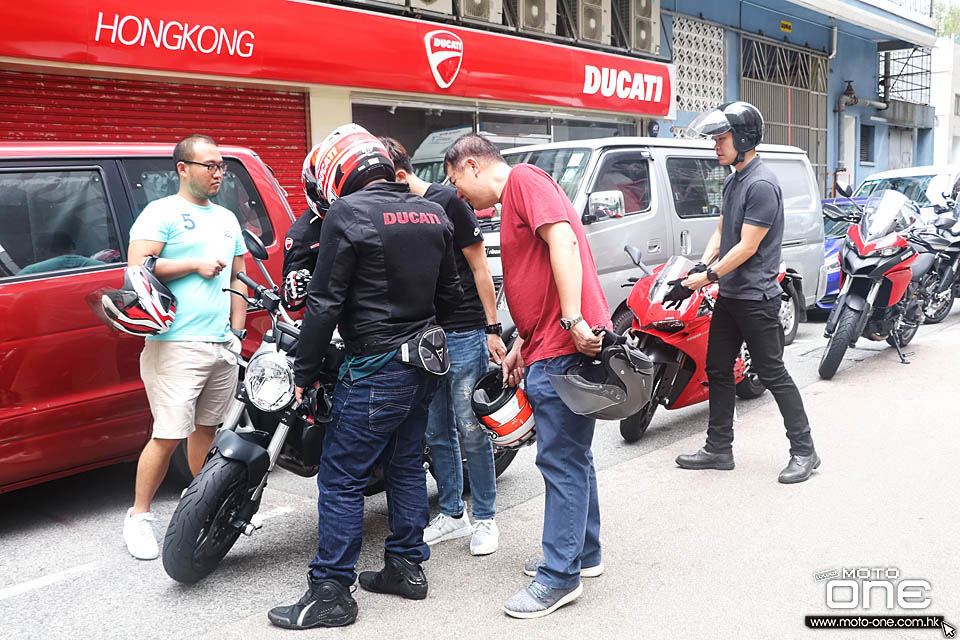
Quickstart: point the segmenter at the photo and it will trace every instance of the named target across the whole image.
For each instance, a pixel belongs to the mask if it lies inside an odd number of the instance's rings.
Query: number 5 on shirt
[[[194,222],[188,213],[181,214],[184,221],[184,228],[188,230],[192,230],[196,227],[195,220]]]

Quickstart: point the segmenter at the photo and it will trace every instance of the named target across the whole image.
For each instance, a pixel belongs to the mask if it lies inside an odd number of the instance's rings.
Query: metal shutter
[[[162,82],[31,73],[0,70],[0,140],[35,141],[174,142],[192,133],[204,133],[214,138],[218,143],[245,146],[254,150],[276,173],[278,181],[288,191],[290,204],[296,214],[306,206],[302,192],[300,173],[303,159],[307,151],[307,108],[305,94],[264,89],[166,83]]]

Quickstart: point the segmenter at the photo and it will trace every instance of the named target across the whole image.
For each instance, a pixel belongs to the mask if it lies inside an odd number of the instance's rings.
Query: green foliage
[[[933,13],[934,20],[937,26],[937,36],[960,36],[960,7],[950,2],[942,0],[935,0],[934,4]]]

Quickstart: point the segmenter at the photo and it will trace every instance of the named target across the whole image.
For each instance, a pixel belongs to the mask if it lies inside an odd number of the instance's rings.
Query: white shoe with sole
[[[492,554],[498,550],[499,546],[499,530],[496,522],[492,519],[476,520],[473,529],[473,533],[470,544],[470,550],[471,554],[476,556]]]
[[[473,533],[473,528],[468,516],[465,511],[460,518],[454,518],[441,513],[436,516],[423,531],[423,538],[425,543],[431,545],[448,540],[469,536]]]
[[[123,537],[129,552],[133,557],[143,560],[149,560],[156,559],[160,553],[152,525],[155,520],[153,514],[149,512],[132,515],[132,507],[127,512],[123,527]]]

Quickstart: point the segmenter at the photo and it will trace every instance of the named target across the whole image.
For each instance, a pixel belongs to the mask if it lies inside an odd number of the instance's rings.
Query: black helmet
[[[706,137],[718,136],[729,131],[733,132],[734,147],[739,153],[737,162],[742,162],[742,157],[745,152],[755,149],[762,141],[764,129],[764,122],[763,117],[757,108],[748,102],[738,101],[723,104],[698,116],[687,128],[689,132]]]
[[[622,336],[615,339],[609,331],[605,333],[605,345],[595,360],[584,357],[581,362],[570,367],[562,374],[548,374],[551,383],[557,393],[570,410],[577,414],[604,420],[622,420],[635,414],[651,400],[654,372],[653,362],[641,351],[627,342]]]

